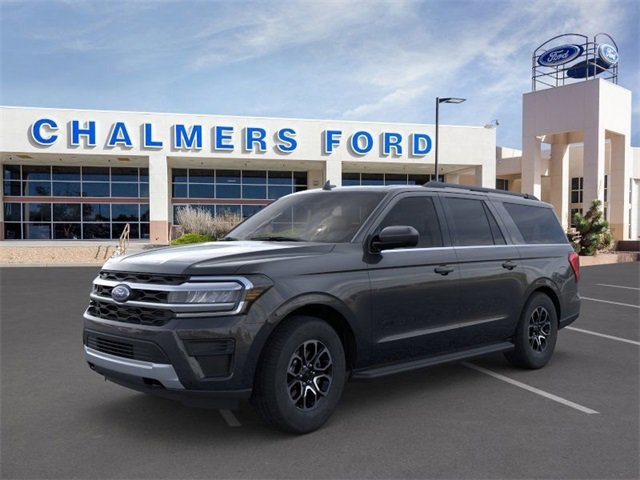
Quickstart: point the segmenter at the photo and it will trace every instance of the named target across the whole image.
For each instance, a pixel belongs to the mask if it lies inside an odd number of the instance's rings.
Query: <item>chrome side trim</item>
[[[169,364],[160,364],[124,358],[101,352],[90,348],[85,345],[84,347],[86,360],[90,363],[102,368],[129,375],[153,379],[159,381],[166,389],[183,390],[186,389],[181,383],[173,366]]]

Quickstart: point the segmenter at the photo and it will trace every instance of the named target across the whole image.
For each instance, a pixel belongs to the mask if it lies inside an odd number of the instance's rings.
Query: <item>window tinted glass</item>
[[[552,209],[543,207],[538,207],[531,205],[504,203],[504,207],[511,216],[524,239],[525,243],[539,244],[567,243],[566,236],[555,215]]]
[[[448,222],[452,237],[453,246],[466,246],[493,245],[494,241],[491,227],[482,201],[478,200],[461,198],[449,198],[443,197],[443,202],[448,209]]]
[[[382,221],[379,229],[389,226],[400,225],[414,227],[420,235],[417,247],[435,247],[442,246],[442,237],[438,220],[432,198],[428,197],[410,197],[400,199],[392,208]]]

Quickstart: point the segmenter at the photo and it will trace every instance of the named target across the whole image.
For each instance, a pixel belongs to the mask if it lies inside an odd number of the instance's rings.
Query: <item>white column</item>
[[[598,199],[603,203],[604,197],[605,154],[605,130],[598,124],[586,130],[585,129],[584,140],[583,179],[583,211],[586,213],[589,209],[593,200]]]
[[[495,161],[490,163],[489,163],[475,167],[475,182],[476,186],[480,186],[486,188],[490,188],[495,189],[496,185],[496,165]]]
[[[559,143],[553,143],[551,148],[550,169],[550,202],[554,207],[564,229],[567,230],[569,226],[569,185],[570,181],[569,176],[569,149],[565,139]]]
[[[541,198],[542,189],[541,188],[541,140],[535,136],[525,136],[523,139],[522,176],[522,192],[535,195],[537,198]]]
[[[632,156],[629,137],[621,135],[613,135],[611,141],[611,148],[610,167],[608,187],[608,199],[610,215],[610,229],[613,235],[616,240],[624,240],[632,238],[629,229],[630,190],[631,186],[629,180],[632,175]],[[637,204],[634,208],[638,208]]]
[[[150,215],[150,242],[156,244],[169,244],[170,214],[170,193],[169,170],[167,157],[163,154],[158,153],[149,156],[149,193]]]
[[[338,158],[327,158],[325,162],[324,181],[322,182],[330,181],[332,185],[341,186],[342,174],[342,161]]]

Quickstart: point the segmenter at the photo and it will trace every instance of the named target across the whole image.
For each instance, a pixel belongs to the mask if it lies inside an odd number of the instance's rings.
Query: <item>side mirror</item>
[[[372,239],[371,246],[371,250],[375,252],[379,252],[383,250],[410,247],[414,247],[418,244],[419,238],[419,233],[414,227],[408,226],[387,226],[379,234]]]

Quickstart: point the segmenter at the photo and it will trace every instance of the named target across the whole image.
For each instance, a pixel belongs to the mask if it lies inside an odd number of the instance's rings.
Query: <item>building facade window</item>
[[[343,173],[342,178],[342,186],[388,185],[423,185],[428,182],[435,179],[435,175],[398,174],[372,173]],[[438,181],[444,181],[444,177],[440,176]]]
[[[118,239],[128,222],[130,226],[130,238],[137,239],[149,238],[148,168],[8,165],[3,165],[4,207],[4,239]]]
[[[581,204],[583,201],[583,177],[572,177],[571,180],[571,190],[570,188],[571,202],[572,204],[579,203]]]
[[[171,175],[171,190],[173,209],[173,224],[178,210],[189,205],[195,208],[201,208],[210,212],[213,216],[220,215],[226,212],[235,213],[245,218],[252,215],[273,201],[283,196],[308,188],[307,172],[290,171],[210,169],[173,168]]]
[[[509,191],[509,181],[505,179],[496,179],[496,189],[500,190]]]

